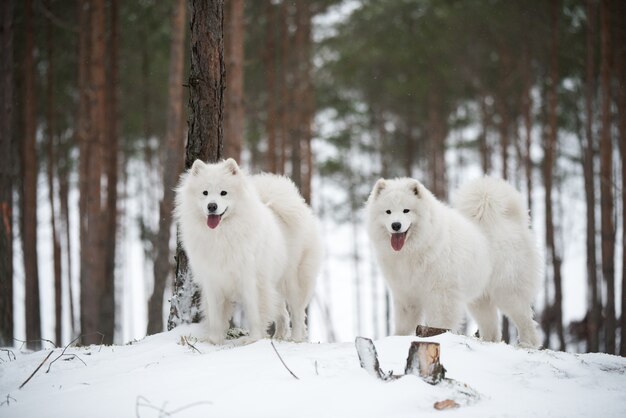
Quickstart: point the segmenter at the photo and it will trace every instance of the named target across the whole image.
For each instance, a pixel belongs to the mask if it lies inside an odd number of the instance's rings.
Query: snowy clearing
[[[275,342],[275,346],[288,367],[299,379],[295,379],[281,363],[268,339],[244,346],[229,345],[218,347],[189,338],[194,347],[181,343],[181,338],[201,334],[198,325],[189,325],[123,346],[94,346],[68,349],[47,371],[50,363],[62,353],[58,347],[23,389],[18,389],[50,352],[46,350],[30,353],[13,349],[14,357],[7,351],[0,351],[0,417],[112,417],[205,416],[228,417],[350,417],[414,417],[423,414],[471,417],[533,416],[570,417],[585,416],[626,417],[626,359],[604,354],[573,354],[549,351],[528,350],[501,344],[485,343],[471,337],[445,334],[425,339],[414,337],[390,337],[375,341],[381,368],[403,374],[410,343],[419,339],[441,343],[441,361],[447,370],[446,377],[457,382],[432,386],[412,375],[388,382],[377,380],[362,369],[353,343],[328,344]],[[454,399],[461,407],[444,411],[434,410],[434,402]],[[477,399],[467,393],[478,393]]]

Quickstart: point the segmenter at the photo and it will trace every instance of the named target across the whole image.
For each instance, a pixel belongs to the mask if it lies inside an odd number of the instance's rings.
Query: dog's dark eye
[[[409,213],[409,209],[405,209],[404,208],[403,213],[407,214],[405,213]]]
[[[203,191],[203,195],[207,196],[208,195],[208,191],[204,190],[206,191]]]
[[[391,214],[391,211],[390,210],[386,210],[387,215],[388,214]]]
[[[227,192],[225,191],[221,191],[220,195],[223,196],[227,195]]]

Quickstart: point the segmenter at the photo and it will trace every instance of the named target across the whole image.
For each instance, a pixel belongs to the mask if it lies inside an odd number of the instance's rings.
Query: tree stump
[[[445,376],[445,369],[440,363],[440,344],[428,342],[412,342],[410,349],[405,370],[405,374],[413,374],[419,376],[428,383],[433,384],[439,383]]]

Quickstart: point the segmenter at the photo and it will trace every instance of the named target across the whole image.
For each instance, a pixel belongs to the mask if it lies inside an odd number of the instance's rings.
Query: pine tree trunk
[[[186,0],[176,0],[172,10],[170,52],[170,62],[168,86],[168,106],[163,177],[163,186],[164,194],[160,204],[159,228],[156,242],[154,268],[154,289],[148,304],[148,324],[147,331],[149,335],[163,331],[163,299],[166,283],[171,271],[171,252],[169,247],[174,197],[174,188],[183,164],[182,151],[184,145],[183,130],[183,86],[185,26],[186,16]]]
[[[489,125],[490,117],[489,112],[487,106],[487,97],[486,93],[480,102],[481,118],[481,133],[479,139],[479,144],[481,161],[481,165],[483,174],[488,174],[491,169],[491,163],[490,158],[491,152],[488,139]]]
[[[46,23],[46,37],[48,61],[47,72],[47,114],[46,118],[47,122],[47,155],[48,159],[47,170],[48,187],[51,216],[53,259],[54,292],[55,320],[55,343],[60,346],[62,343],[62,282],[61,259],[61,249],[56,219],[57,219],[57,212],[55,200],[55,187],[54,182],[55,166],[57,158],[55,150],[55,131],[54,98],[54,49],[52,24],[49,19]],[[51,10],[50,0],[46,0],[46,7]]]
[[[565,351],[565,344],[562,317],[562,299],[561,258],[556,248],[555,237],[552,195],[553,187],[553,172],[555,163],[558,132],[557,131],[557,86],[558,82],[557,51],[558,18],[559,0],[553,0],[551,4],[551,21],[552,33],[550,59],[550,82],[548,92],[548,121],[549,125],[548,136],[544,149],[544,163],[545,203],[546,217],[546,245],[552,267],[552,277],[555,291],[552,317],[554,321],[559,341],[559,349]]]
[[[13,235],[12,228],[13,224],[12,207],[13,182],[15,165],[12,160],[13,152],[13,83],[13,45],[14,29],[13,24],[14,4],[13,0],[7,0],[0,3],[0,128],[0,346],[12,346],[14,334],[13,319]]]
[[[623,191],[626,187],[626,5],[623,1],[617,2],[616,25],[616,72],[619,85],[617,101],[618,108],[619,140],[618,140],[621,157],[622,213],[626,213],[626,192]],[[622,214],[622,280],[621,301],[621,320],[620,322],[621,334],[619,354],[624,358],[626,355],[626,316],[625,312],[626,302],[626,264],[624,260],[626,253],[626,223]]]
[[[276,93],[275,88],[276,82],[276,73],[275,62],[276,56],[274,24],[274,7],[271,0],[265,0],[266,32],[265,48],[263,59],[264,63],[267,89],[266,120],[266,131],[268,140],[268,144],[265,167],[267,171],[274,173],[278,171],[277,147],[276,136]]]
[[[106,197],[106,203],[102,210],[102,219],[106,221],[104,232],[106,236],[104,243],[105,268],[104,273],[104,285],[102,297],[102,305],[100,313],[100,331],[113,338],[115,330],[115,269],[118,209],[117,204],[118,194],[117,190],[118,180],[118,105],[118,51],[119,47],[118,0],[110,0],[110,36],[107,50],[109,70],[105,88],[106,136],[103,145],[104,154],[103,169],[107,180]]]
[[[24,62],[24,123],[23,156],[22,168],[23,172],[22,231],[22,239],[24,263],[26,303],[25,309],[26,315],[26,331],[27,347],[37,350],[41,345],[41,329],[37,247],[37,176],[38,172],[36,146],[36,107],[34,45],[34,33],[32,0],[25,0],[25,22],[26,40]]]
[[[191,64],[189,80],[189,103],[190,113],[188,121],[189,125],[184,168],[189,169],[197,158],[207,162],[216,162],[222,157],[223,149],[224,71],[225,73],[223,36],[224,0],[191,0]],[[201,318],[196,314],[199,298],[198,290],[193,290],[187,258],[179,242],[177,246],[176,264],[176,274],[168,327],[169,330],[182,322],[197,321]]]
[[[601,80],[601,123],[600,146],[600,182],[601,204],[601,229],[602,271],[606,286],[605,334],[606,352],[610,354],[615,354],[616,344],[615,281],[614,272],[615,237],[613,191],[613,174],[611,128],[611,77],[610,58],[611,54],[610,43],[610,0],[601,0],[600,7],[601,53],[601,64],[600,68]]]
[[[289,5],[287,1],[283,1],[280,5],[279,32],[279,39],[281,40],[280,49],[280,60],[281,75],[279,78],[279,110],[280,138],[278,166],[277,172],[281,174],[285,173],[288,151],[287,151],[290,144],[289,135],[290,135],[291,87],[290,79],[292,75],[291,70],[290,36],[288,31],[289,9]]]
[[[230,157],[240,161],[243,144],[244,128],[244,40],[245,33],[244,24],[244,0],[229,0],[226,5],[225,14],[225,37],[226,81],[226,87],[224,119],[224,158]]]
[[[598,290],[596,232],[596,197],[594,163],[594,153],[595,143],[593,135],[593,100],[595,89],[594,77],[595,45],[596,2],[592,0],[587,0],[586,68],[585,93],[585,108],[586,112],[585,131],[585,141],[581,150],[584,179],[587,215],[586,220],[586,260],[588,291],[587,336],[587,352],[599,352],[599,347],[601,312],[601,306]]]

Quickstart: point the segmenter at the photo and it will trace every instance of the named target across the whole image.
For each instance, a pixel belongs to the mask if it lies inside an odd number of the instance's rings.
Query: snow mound
[[[441,343],[441,362],[447,370],[446,377],[453,380],[436,385],[427,384],[414,375],[387,382],[375,378],[362,369],[353,343],[328,344],[275,342],[276,348],[287,366],[300,380],[295,379],[281,363],[268,339],[240,347],[232,343],[219,347],[198,341],[193,336],[202,334],[198,325],[187,325],[123,346],[93,346],[67,349],[66,354],[53,363],[63,350],[58,347],[23,389],[18,389],[49,354],[50,350],[28,353],[13,349],[14,357],[7,351],[0,351],[0,417],[155,417],[164,416],[187,417],[204,416],[227,417],[378,417],[453,416],[476,417],[529,416],[580,417],[591,416],[626,417],[626,359],[604,354],[574,354],[523,349],[501,344],[486,343],[471,337],[445,334],[425,339],[414,337],[388,337],[375,342],[381,369],[403,374],[410,343],[419,339]],[[444,411],[433,409],[434,402],[453,399],[461,407]]]

